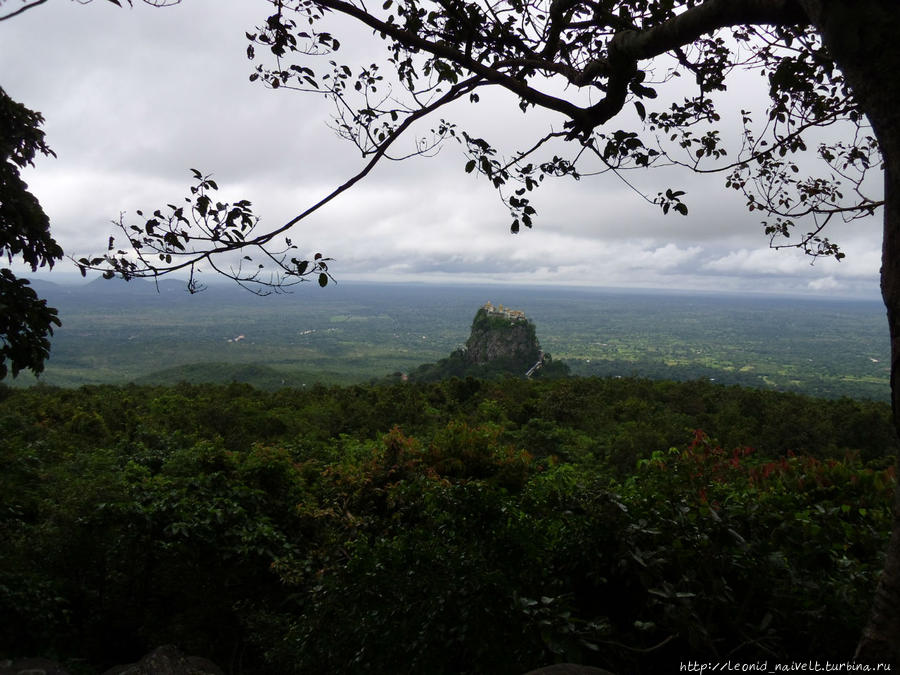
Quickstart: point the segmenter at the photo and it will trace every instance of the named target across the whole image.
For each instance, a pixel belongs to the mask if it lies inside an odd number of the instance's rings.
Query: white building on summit
[[[482,307],[488,315],[501,316],[513,320],[527,320],[524,312],[520,310],[516,310],[507,308],[500,304],[495,308],[489,300]]]

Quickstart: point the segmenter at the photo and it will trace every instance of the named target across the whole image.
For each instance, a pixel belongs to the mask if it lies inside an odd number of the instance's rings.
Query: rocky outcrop
[[[549,666],[530,671],[524,675],[614,675],[610,671],[590,666],[585,666],[567,663],[562,663]]]
[[[69,675],[69,672],[62,667],[59,663],[43,658],[25,658],[16,660],[0,660],[0,675]]]
[[[166,645],[156,649],[148,654],[139,662],[132,664],[116,666],[105,671],[102,675],[224,675],[223,671],[209,660],[199,657],[185,655],[173,645]]]
[[[568,376],[570,370],[564,363],[552,361],[551,354],[543,352],[537,339],[534,324],[520,311],[487,303],[478,310],[472,323],[470,334],[464,348],[457,349],[446,358],[432,364],[423,364],[405,376],[400,373],[395,374],[404,380],[427,382],[453,378],[533,377],[551,378]]]
[[[475,365],[484,365],[498,360],[522,367],[516,369],[523,373],[540,359],[541,349],[536,337],[534,325],[520,312],[493,310],[489,304],[478,310],[472,324],[470,336],[466,343],[465,356],[468,363]]]
[[[153,650],[137,663],[115,666],[105,671],[102,675],[224,675],[224,671],[209,660],[199,657],[185,655],[173,645],[166,645]],[[69,675],[71,674],[58,663],[44,658],[29,658],[25,659],[0,661],[0,675]]]

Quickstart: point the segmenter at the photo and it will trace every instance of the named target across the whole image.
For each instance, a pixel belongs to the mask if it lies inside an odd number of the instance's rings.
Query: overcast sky
[[[185,195],[193,166],[216,177],[223,200],[249,199],[265,225],[284,223],[359,170],[362,161],[357,150],[327,128],[331,105],[320,97],[282,90],[272,91],[250,82],[245,33],[264,20],[271,5],[261,0],[186,0],[177,6],[156,10],[135,0],[134,9],[119,9],[104,0],[82,5],[70,0],[52,0],[0,25],[0,84],[12,98],[44,114],[47,139],[58,158],[41,158],[25,178],[51,218],[53,234],[71,257],[102,252],[118,213],[155,208]],[[689,216],[663,215],[610,175],[545,185],[534,199],[538,212],[534,229],[510,235],[508,213],[486,181],[464,172],[465,158],[458,146],[448,143],[437,157],[382,164],[362,183],[295,229],[292,235],[305,254],[320,251],[336,259],[332,269],[338,279],[459,281],[665,288],[877,297],[880,259],[880,216],[831,231],[848,255],[844,261],[820,260],[814,265],[795,251],[770,251],[757,214],[746,212],[741,196],[723,188],[723,177],[648,172],[630,175],[650,193],[669,186],[688,190]],[[513,101],[491,93],[477,106],[464,105],[445,112],[477,133],[504,141],[529,138],[549,123],[562,124],[547,114],[524,118]],[[379,59],[378,42],[363,32],[342,38],[348,51],[367,63]],[[766,95],[760,78],[745,78],[728,102],[748,108]],[[74,268],[66,261],[49,278],[61,279]],[[727,118],[724,133],[734,133],[738,120]],[[5,0],[2,9],[15,8],[21,0]]]

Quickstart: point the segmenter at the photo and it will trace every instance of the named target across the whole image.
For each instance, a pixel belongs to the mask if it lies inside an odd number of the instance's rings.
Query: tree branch
[[[196,236],[179,228],[179,223],[188,223],[179,210],[168,220],[175,228],[156,221],[153,229],[127,228],[122,218],[116,223],[130,241],[140,264],[130,261],[126,251],[118,251],[118,255],[109,254],[91,259],[84,258],[74,261],[83,274],[88,270],[103,271],[105,276],[121,275],[125,278],[155,278],[180,270],[190,270],[192,280],[197,266],[205,260],[218,272],[246,287],[249,282],[278,290],[291,284],[285,283],[284,278],[293,277],[296,283],[313,272],[319,275],[321,286],[323,275],[331,278],[323,259],[318,253],[313,266],[296,269],[271,253],[265,248],[274,238],[290,229],[366,177],[380,160],[385,157],[389,148],[413,123],[485,84],[479,77],[474,76],[453,86],[444,94],[428,105],[412,113],[398,125],[372,153],[372,157],[359,172],[314,204],[284,224],[271,231],[246,240],[255,225],[255,220],[246,231],[227,238],[213,229],[210,236]],[[283,278],[272,276],[271,281],[259,276],[264,273],[262,266],[249,273],[239,268],[229,273],[216,266],[213,257],[253,247],[258,248],[280,268]],[[153,263],[140,250],[146,246],[162,259],[166,264]],[[209,248],[185,248],[190,241],[205,241],[210,243]],[[215,182],[203,177],[195,169],[195,176],[202,181],[200,186],[209,185],[215,190]],[[204,219],[210,206],[203,206],[201,210],[195,205],[195,223],[197,212]],[[250,207],[248,202],[236,202],[234,206]],[[139,231],[138,235],[129,234],[129,229]],[[162,222],[163,216],[158,212],[154,215]],[[250,217],[249,207],[245,214]]]
[[[434,43],[412,32],[381,20],[367,12],[343,0],[316,0],[316,4],[350,16],[378,32],[389,36],[406,46],[413,47],[453,62],[467,69],[485,81],[502,86],[525,100],[538,106],[559,112],[572,119],[584,118],[584,109],[565,100],[550,95],[533,88],[524,81],[511,76],[498,70],[496,65],[486,65],[445,44]]]
[[[639,31],[630,30],[618,32],[609,45],[610,60],[614,51],[623,58],[638,60],[649,59],[692,43],[705,34],[711,33],[718,29],[751,24],[786,25],[809,25],[809,19],[795,0],[707,0],[652,28]]]
[[[0,21],[6,20],[16,16],[32,8],[40,5],[46,2],[48,0],[34,0],[34,1],[6,15],[0,17]]]
[[[269,242],[276,236],[291,228],[300,221],[304,219],[364,178],[386,154],[389,147],[398,138],[417,120],[430,114],[439,108],[469,93],[480,85],[480,77],[472,77],[450,88],[448,92],[429,105],[413,113],[403,121],[373,153],[372,157],[360,172],[344,183],[327,196],[280,227],[273,231],[256,239],[253,243],[264,244]]]

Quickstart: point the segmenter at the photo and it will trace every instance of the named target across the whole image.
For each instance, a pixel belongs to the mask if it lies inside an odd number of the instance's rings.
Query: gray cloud
[[[69,254],[78,255],[102,249],[112,220],[122,211],[150,208],[178,199],[188,187],[190,166],[214,173],[223,189],[222,199],[250,198],[266,224],[284,223],[355,173],[361,166],[360,154],[326,128],[332,105],[320,97],[266,89],[250,83],[244,32],[266,18],[268,2],[195,0],[161,11],[138,3],[129,11],[98,0],[85,6],[70,2],[48,3],[0,25],[0,84],[15,98],[45,114],[48,139],[59,158],[44,158],[25,176],[51,216],[54,233]],[[723,176],[699,176],[675,169],[627,174],[626,179],[651,196],[668,186],[687,190],[690,216],[663,215],[613,175],[546,183],[533,197],[539,213],[534,230],[510,236],[508,213],[486,181],[465,173],[459,144],[449,141],[436,158],[384,163],[362,184],[299,226],[291,236],[308,251],[320,250],[336,258],[335,273],[350,278],[470,280],[863,295],[876,293],[881,238],[876,218],[835,233],[850,255],[840,265],[827,259],[813,266],[792,251],[770,252],[757,217],[744,209],[741,197],[723,188]],[[462,126],[510,151],[561,122],[545,111],[523,115],[505,93],[486,92],[477,106],[457,105],[450,111]],[[343,40],[348,54],[366,62],[377,59],[371,36],[357,30],[356,39]],[[727,105],[751,105],[749,79],[728,95]]]

